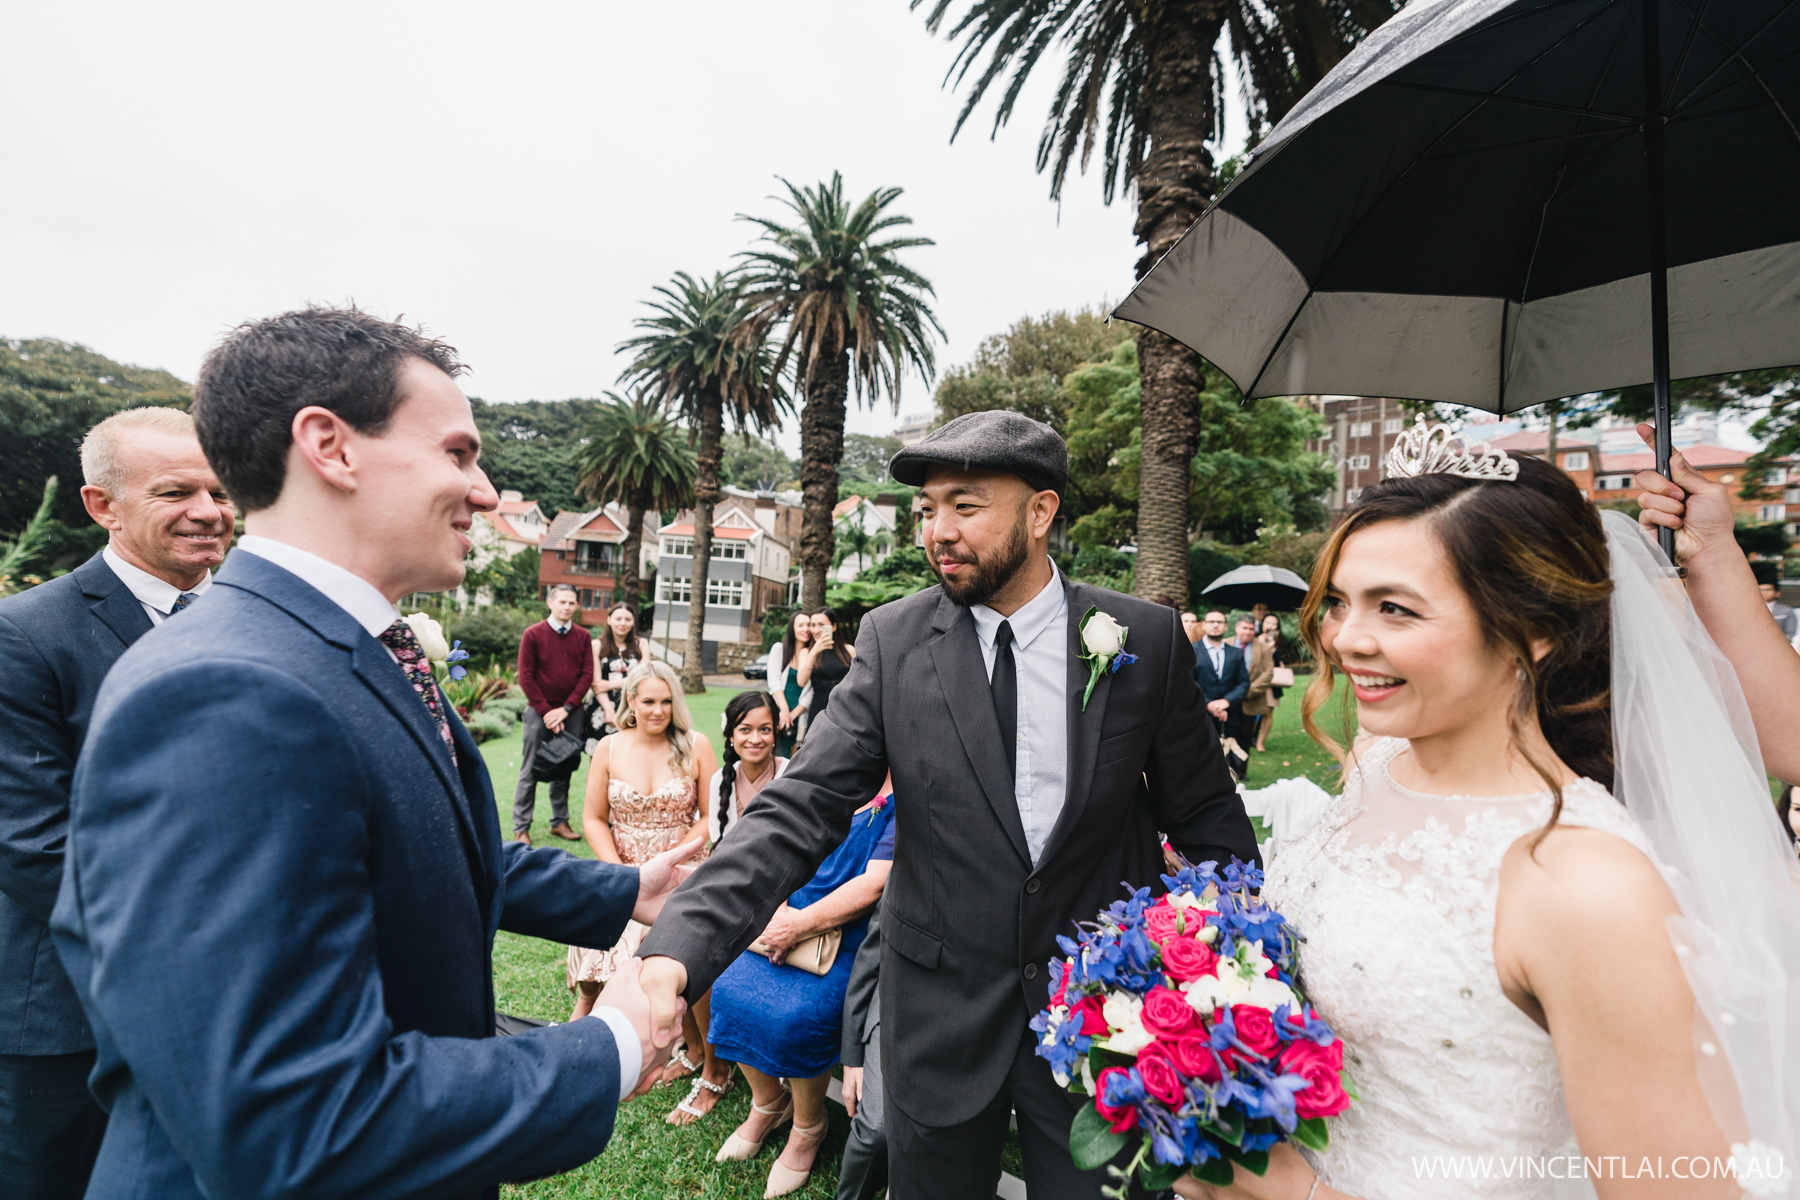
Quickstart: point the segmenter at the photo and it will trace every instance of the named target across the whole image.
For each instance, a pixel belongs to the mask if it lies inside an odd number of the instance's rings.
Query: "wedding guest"
[[[718,1054],[736,1061],[752,1088],[752,1112],[715,1155],[718,1162],[755,1158],[770,1135],[784,1124],[793,1123],[787,1142],[770,1169],[765,1197],[784,1196],[804,1187],[830,1125],[825,1105],[831,1069],[839,1057],[844,1003],[852,966],[867,931],[867,915],[883,893],[894,855],[892,776],[877,797],[857,810],[847,837],[823,862],[810,880],[777,909],[756,943],[725,970],[713,985],[710,1036]],[[829,971],[821,976],[785,964],[785,955],[800,942],[835,929],[842,938]]]
[[[561,733],[572,716],[580,712],[583,698],[593,681],[594,665],[587,631],[573,622],[579,606],[576,589],[561,583],[550,588],[547,619],[525,629],[518,653],[518,679],[528,701],[522,717],[523,742],[520,772],[513,802],[512,839],[530,845],[529,831],[535,815],[536,778],[533,758],[546,737]],[[568,840],[580,840],[569,824],[569,776],[549,782],[552,835]]]
[[[1201,623],[1202,637],[1194,646],[1196,661],[1193,676],[1201,692],[1219,739],[1234,736],[1238,706],[1248,691],[1249,678],[1241,649],[1226,641],[1226,616],[1217,610],[1206,613]]]
[[[1198,616],[1192,612],[1184,611],[1180,615],[1183,631],[1190,644],[1197,642],[1202,635]]]
[[[61,881],[72,777],[102,679],[130,644],[207,593],[233,533],[233,506],[200,448],[191,417],[178,409],[128,409],[95,425],[81,444],[82,501],[89,515],[109,533],[106,547],[74,571],[0,601],[0,729],[0,905],[0,1156],[0,1195],[27,1200],[82,1196],[107,1122],[86,1083],[96,1061],[95,1040],[60,960],[50,948],[48,926]]]
[[[599,738],[617,731],[623,679],[646,657],[635,631],[636,618],[629,606],[621,603],[612,607],[598,636],[592,639],[594,662],[592,719],[587,752],[593,755]]]
[[[1777,779],[1800,782],[1800,659],[1769,612],[1752,569],[1734,535],[1735,514],[1728,485],[1708,480],[1677,450],[1671,456],[1671,480],[1650,469],[1636,473],[1641,526],[1653,535],[1659,528],[1676,529],[1675,560],[1683,568],[1688,596],[1701,622],[1735,670],[1747,701],[1767,768]],[[1647,444],[1654,444],[1655,427],[1641,423],[1637,430]]]
[[[308,308],[239,326],[206,356],[194,387],[193,415],[203,451],[245,520],[245,532],[201,600],[133,643],[101,684],[72,788],[64,866],[50,933],[98,1042],[90,1087],[111,1113],[85,1200],[417,1196],[462,1200],[495,1196],[500,1182],[564,1173],[600,1153],[613,1133],[616,1103],[646,1086],[658,1059],[635,963],[586,1020],[496,1038],[491,951],[499,929],[554,941],[611,944],[630,918],[656,921],[698,839],[633,870],[503,840],[483,756],[435,682],[433,649],[394,606],[406,595],[460,586],[474,517],[499,503],[479,460],[481,433],[454,376],[463,369],[450,345],[354,309]]]
[[[1262,637],[1267,639],[1271,654],[1272,668],[1277,669],[1286,667],[1285,648],[1281,635],[1279,615],[1270,612],[1262,618]],[[1284,688],[1272,684],[1269,689],[1269,709],[1258,722],[1256,733],[1256,749],[1260,752],[1267,752],[1267,741],[1275,713],[1278,708],[1284,693]]]
[[[713,776],[708,805],[709,845],[716,844],[764,786],[785,771],[789,759],[776,753],[775,699],[767,692],[747,691],[736,696],[727,704],[723,719],[726,742],[721,768]]]
[[[778,756],[791,757],[803,726],[803,721],[812,699],[800,677],[802,668],[809,673],[817,651],[813,644],[811,617],[798,609],[790,618],[785,638],[772,648],[767,680],[771,686],[777,707],[777,737],[775,751]]]
[[[888,1184],[884,1081],[881,1068],[879,978],[881,951],[879,903],[869,918],[867,935],[854,960],[846,992],[840,1052],[843,1068],[842,1095],[851,1126],[842,1154],[837,1200],[873,1200]]]
[[[1258,634],[1251,637],[1245,650],[1247,662],[1248,686],[1240,708],[1241,720],[1240,747],[1262,749],[1260,723],[1273,709],[1271,693],[1274,667],[1272,638]]]
[[[1780,601],[1778,589],[1774,583],[1764,582],[1759,584],[1759,592],[1771,616],[1786,638],[1791,642],[1800,634],[1800,614],[1796,614],[1794,609]]]
[[[583,812],[585,838],[598,861],[637,865],[670,848],[707,834],[707,810],[700,800],[709,794],[717,762],[709,739],[695,731],[677,673],[665,662],[648,658],[623,680],[619,731],[601,740],[588,772]],[[570,945],[566,957],[567,986],[576,996],[572,1020],[591,1011],[603,987],[634,956],[648,926],[632,921],[615,945],[603,949]],[[703,997],[683,1021],[687,1045],[675,1050],[663,1083],[703,1068],[715,1082],[721,1075],[701,1037],[706,1002]],[[704,1050],[703,1063],[692,1062],[687,1051]]]
[[[1258,621],[1250,615],[1239,615],[1234,622],[1234,638],[1233,643],[1239,650],[1247,655],[1253,641],[1257,635],[1259,627]]]
[[[810,629],[813,641],[810,666],[801,666],[796,673],[797,681],[811,688],[813,695],[810,710],[813,721],[825,713],[833,690],[848,674],[855,657],[855,647],[836,641],[836,616],[830,609],[820,608],[810,615]]]

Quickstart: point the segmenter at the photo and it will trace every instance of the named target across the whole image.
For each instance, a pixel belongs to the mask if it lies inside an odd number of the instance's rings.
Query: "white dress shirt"
[[[237,548],[288,570],[348,613],[371,637],[377,637],[401,617],[396,607],[377,588],[362,577],[315,554],[263,536],[249,535],[238,540]],[[636,1088],[642,1064],[642,1051],[638,1036],[628,1017],[614,1007],[596,1007],[590,1015],[606,1023],[614,1036],[620,1065],[620,1102]],[[391,659],[398,661],[383,643]]]
[[[1053,564],[1052,578],[1039,594],[1008,617],[983,604],[971,610],[988,677],[992,679],[996,654],[995,638],[1001,621],[1009,621],[1014,639],[1013,652],[1017,669],[1018,695],[1014,792],[1033,865],[1037,863],[1066,801],[1069,685],[1068,674],[1068,603],[1063,581]]]
[[[1216,643],[1209,638],[1202,638],[1202,644],[1205,648],[1214,671],[1215,677],[1222,678],[1223,670],[1223,640]]]
[[[171,615],[173,607],[184,591],[162,579],[133,565],[120,556],[109,543],[102,552],[103,559],[138,601],[154,625],[159,625]],[[212,574],[208,571],[195,586],[188,590],[197,596],[205,593],[213,583]]]

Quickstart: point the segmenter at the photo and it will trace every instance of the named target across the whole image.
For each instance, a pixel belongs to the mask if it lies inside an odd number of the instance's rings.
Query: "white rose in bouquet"
[[[448,659],[451,648],[439,622],[422,612],[415,612],[403,618],[416,636],[427,659],[432,662],[443,662]]]
[[[1125,631],[1111,616],[1103,612],[1096,611],[1081,628],[1081,636],[1084,647],[1090,654],[1108,658],[1120,653]]]

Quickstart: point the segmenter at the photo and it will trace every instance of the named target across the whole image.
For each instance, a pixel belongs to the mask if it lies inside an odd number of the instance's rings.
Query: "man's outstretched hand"
[[[669,1043],[668,1037],[658,1044],[652,1037],[652,1005],[640,983],[644,960],[633,958],[622,964],[607,983],[596,1003],[596,1007],[610,1006],[624,1014],[638,1034],[640,1053],[640,1071],[636,1088],[620,1102],[642,1095],[651,1090],[659,1080],[665,1063],[662,1051]],[[674,1023],[679,1026],[681,1014],[678,1009]],[[677,995],[676,1004],[683,1004]]]
[[[652,956],[644,960],[639,984],[648,1001],[651,1043],[658,1049],[666,1048],[679,1032],[681,1019],[686,1006],[682,996],[688,981],[686,967],[676,959],[664,956]]]
[[[702,840],[697,838],[655,856],[639,866],[640,885],[638,897],[633,911],[633,918],[642,924],[653,925],[668,897],[692,872],[694,867],[684,865],[702,848]]]

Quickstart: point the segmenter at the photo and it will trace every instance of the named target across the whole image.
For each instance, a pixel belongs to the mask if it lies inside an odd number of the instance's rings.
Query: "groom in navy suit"
[[[497,929],[585,945],[613,945],[630,917],[653,921],[694,844],[633,869],[502,842],[490,782],[475,744],[432,682],[438,637],[402,622],[394,603],[409,593],[457,586],[474,513],[496,507],[452,348],[354,310],[310,309],[239,327],[205,361],[193,410],[204,451],[246,517],[246,532],[201,605],[139,639],[104,682],[74,782],[65,872],[51,928],[94,1032],[98,1055],[90,1086],[111,1115],[87,1198],[493,1196],[497,1183],[562,1172],[596,1155],[609,1139],[615,1107],[653,1068],[640,993],[603,992],[593,1018],[495,1039],[490,950]]]

